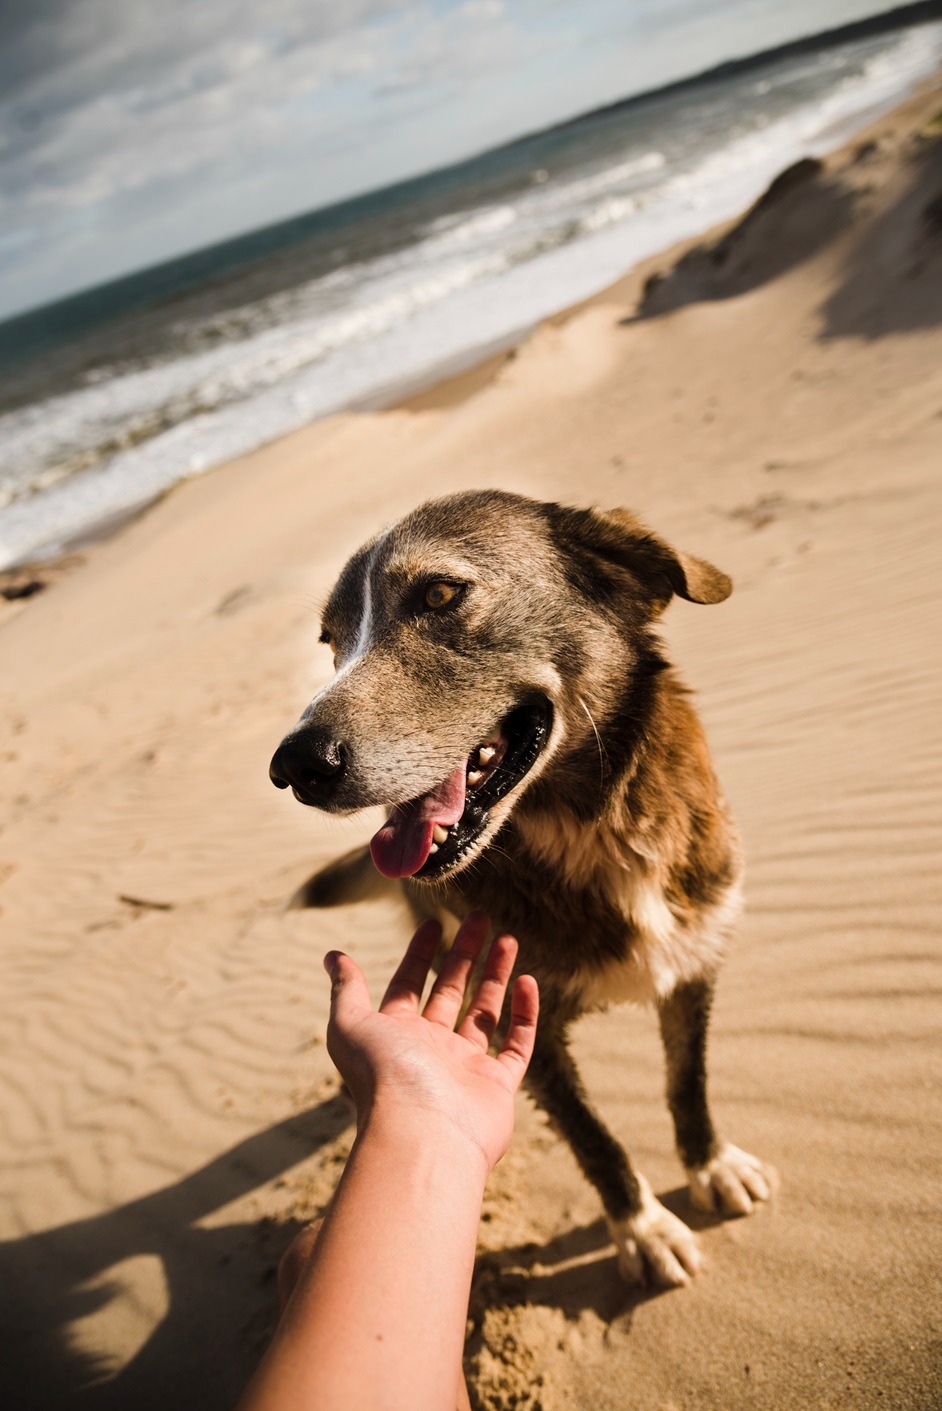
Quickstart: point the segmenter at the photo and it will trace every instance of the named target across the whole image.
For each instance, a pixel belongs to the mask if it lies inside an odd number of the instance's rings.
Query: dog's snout
[[[321,806],[326,803],[343,775],[346,763],[346,753],[341,742],[336,740],[324,729],[304,728],[286,737],[273,755],[269,772],[272,783],[279,789],[292,788],[302,801]]]

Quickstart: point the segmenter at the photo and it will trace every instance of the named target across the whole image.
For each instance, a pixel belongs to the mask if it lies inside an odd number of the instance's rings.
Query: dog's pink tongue
[[[448,828],[458,821],[464,809],[466,782],[466,764],[462,763],[453,773],[427,794],[405,804],[395,806],[387,822],[373,837],[370,844],[372,859],[378,871],[387,878],[398,878],[411,876],[418,872],[428,859],[433,841],[433,831],[436,823]]]

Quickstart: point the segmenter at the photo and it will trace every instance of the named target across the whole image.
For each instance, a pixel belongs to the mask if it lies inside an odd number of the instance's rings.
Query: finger
[[[483,1049],[487,1049],[493,1037],[499,1018],[518,949],[517,941],[509,935],[498,935],[493,941],[490,948],[481,981],[476,990],[466,1015],[459,1028],[459,1034]]]
[[[489,918],[483,912],[471,912],[461,925],[432,990],[423,1012],[424,1017],[431,1022],[453,1028],[461,1009],[471,969],[485,942],[489,928]]]
[[[343,952],[333,951],[324,956],[324,966],[331,980],[330,1022],[343,1030],[350,1028],[362,1016],[371,1012],[372,1006],[365,978],[357,963]]]
[[[441,927],[437,921],[429,920],[421,924],[414,934],[400,964],[389,983],[380,1008],[382,1013],[418,1013],[422,991],[430,968],[441,939]]]
[[[529,975],[517,977],[512,992],[510,1025],[498,1058],[511,1075],[515,1087],[519,1086],[533,1053],[539,1010],[539,991],[535,978]]]

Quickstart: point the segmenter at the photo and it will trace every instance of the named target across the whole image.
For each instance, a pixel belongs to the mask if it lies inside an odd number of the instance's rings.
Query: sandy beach
[[[358,958],[378,995],[405,942],[407,920],[396,899],[328,913],[284,912],[285,899],[317,864],[370,835],[375,819],[328,820],[270,787],[270,752],[331,669],[318,638],[318,608],[348,553],[419,500],[464,487],[494,486],[578,504],[628,505],[663,536],[731,573],[736,591],[721,611],[675,604],[664,623],[672,654],[696,694],[746,844],[748,909],[720,985],[712,1042],[713,1104],[728,1136],[780,1170],[781,1193],[752,1219],[721,1223],[693,1217],[674,1155],[653,1015],[620,1008],[582,1022],[574,1045],[590,1092],[665,1204],[700,1228],[708,1268],[690,1289],[641,1296],[621,1284],[596,1197],[542,1117],[521,1097],[516,1141],[488,1187],[469,1325],[466,1368],[476,1406],[534,1411],[736,1411],[740,1408],[929,1408],[942,1405],[941,1017],[942,675],[938,627],[942,509],[942,83],[934,83],[825,161],[794,170],[744,219],[649,262],[598,298],[541,326],[522,346],[387,411],[335,416],[181,487],[33,595],[0,602],[0,1027],[0,1191],[0,1402],[18,1410],[231,1406],[274,1326],[274,1265],[296,1229],[329,1201],[353,1134],[323,1042],[328,998],[320,957],[340,945]]]

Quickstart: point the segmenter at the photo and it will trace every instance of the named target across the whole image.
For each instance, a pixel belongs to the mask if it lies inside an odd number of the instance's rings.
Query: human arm
[[[499,1055],[487,1053],[516,957],[516,942],[503,935],[493,941],[479,985],[458,1031],[454,1031],[471,968],[487,937],[487,920],[479,914],[466,920],[421,1013],[420,996],[440,935],[432,922],[418,929],[377,1013],[372,1010],[363,975],[350,957],[334,952],[324,960],[333,983],[327,1045],[357,1104],[358,1132],[351,1155],[313,1253],[299,1279],[268,1353],[240,1405],[240,1411],[347,1411],[354,1406],[389,1411],[451,1411],[455,1406],[481,1200],[487,1174],[506,1149],[513,1128],[513,1099],[532,1052],[538,1001],[535,981],[524,976],[514,984],[511,1021]]]

